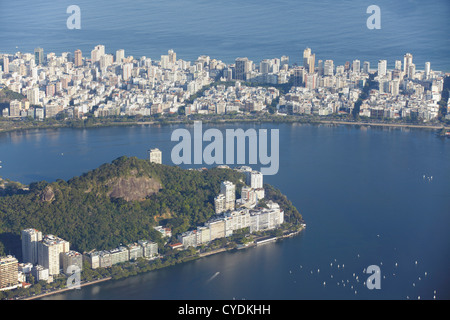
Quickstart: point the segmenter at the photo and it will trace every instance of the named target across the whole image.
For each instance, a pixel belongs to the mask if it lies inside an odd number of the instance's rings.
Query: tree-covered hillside
[[[162,244],[159,232],[154,230],[152,226],[163,225],[170,227],[174,235],[203,224],[214,214],[214,197],[220,192],[220,182],[228,180],[236,184],[238,197],[245,177],[235,170],[216,168],[201,171],[195,170],[185,170],[178,167],[155,164],[133,157],[121,157],[96,169],[67,181],[61,180],[51,183],[43,181],[30,184],[29,191],[21,192],[8,191],[0,197],[0,254],[15,254],[20,260],[21,254],[20,231],[32,227],[40,230],[45,234],[53,234],[69,241],[73,249],[81,252],[96,249],[109,249],[141,239],[150,239]],[[301,217],[296,209],[292,207],[296,216]]]
[[[36,228],[47,234],[55,234],[71,242],[71,247],[79,251],[114,248],[121,243],[127,243],[145,238],[160,242],[159,233],[153,230],[153,225],[164,224],[172,228],[174,234],[187,230],[191,226],[203,223],[214,214],[213,199],[218,194],[221,180],[229,180],[241,186],[242,175],[236,171],[216,168],[199,172],[195,170],[183,170],[177,167],[153,164],[148,161],[135,158],[120,157],[110,164],[105,164],[94,170],[68,181],[59,180],[50,184],[44,181],[30,184],[30,192],[7,194],[0,197],[0,254],[13,253],[20,257],[20,230],[31,227]],[[133,199],[126,201],[127,195]]]

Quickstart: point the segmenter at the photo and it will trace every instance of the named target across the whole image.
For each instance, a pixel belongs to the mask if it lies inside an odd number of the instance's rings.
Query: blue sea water
[[[17,0],[0,3],[0,52],[14,53],[18,51],[31,52],[37,47],[43,47],[45,52],[61,53],[81,49],[84,56],[88,56],[95,45],[102,44],[106,46],[106,52],[113,53],[118,49],[125,49],[125,54],[137,57],[145,56],[157,60],[170,49],[174,49],[178,57],[190,61],[204,54],[231,64],[238,57],[245,56],[259,63],[262,59],[289,56],[291,63],[301,63],[303,49],[309,46],[316,55],[316,60],[332,59],[338,65],[354,59],[370,62],[374,69],[379,59],[386,59],[389,67],[393,67],[395,60],[402,60],[405,53],[412,53],[417,70],[424,69],[425,61],[430,61],[433,70],[450,71],[450,38],[448,34],[450,30],[450,3],[446,0],[419,1],[415,0],[392,1],[386,0],[369,1],[297,0],[230,0],[226,1],[214,0],[159,0],[145,1],[141,0],[129,2],[113,0],[42,1]],[[379,5],[381,12],[381,30],[369,30],[365,24],[370,15],[365,11],[372,4]],[[78,5],[81,11],[81,30],[69,30],[65,24],[70,15],[66,11],[70,5]]]
[[[450,223],[450,172],[447,167],[450,160],[450,144],[427,130],[390,129],[344,126],[270,124],[252,125],[213,126],[219,129],[233,128],[280,129],[280,170],[276,175],[264,177],[265,181],[280,189],[293,202],[305,219],[308,228],[296,237],[250,249],[220,254],[131,278],[95,285],[46,298],[48,299],[302,299],[419,299],[450,299],[450,276],[448,272],[450,245],[448,230]],[[3,167],[0,171],[2,177],[27,183],[38,180],[54,181],[59,178],[66,179],[79,175],[123,155],[146,158],[149,147],[159,147],[163,153],[163,163],[172,164],[170,154],[176,143],[171,141],[171,134],[178,126],[147,127],[137,126],[94,129],[62,129],[4,133],[0,135],[0,157]],[[371,265],[378,265],[381,271],[381,290],[370,290],[363,284],[369,277],[363,270]],[[204,130],[212,126],[204,124]]]

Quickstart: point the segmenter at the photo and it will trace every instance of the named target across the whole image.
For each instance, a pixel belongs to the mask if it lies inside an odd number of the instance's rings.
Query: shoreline
[[[242,247],[230,248],[220,248],[199,254],[194,260],[213,255],[224,252],[232,251],[235,250],[240,251],[240,250],[258,246],[258,242],[260,239],[267,238],[267,236],[263,236],[257,238],[252,242]],[[74,288],[64,288],[57,290],[40,294],[34,296],[22,298],[18,298],[17,300],[32,300],[39,299],[44,297],[66,292],[72,290],[78,290]],[[286,238],[295,236],[300,234],[306,227],[302,226],[299,230],[285,234],[276,237],[272,237],[270,242],[275,242]],[[83,287],[112,280],[112,277],[105,278],[87,282],[80,284],[80,288]],[[160,270],[160,269],[149,271],[150,272]],[[188,260],[186,261],[180,263],[182,263],[193,260]],[[146,271],[141,274],[147,273]],[[139,276],[140,274],[135,275]]]

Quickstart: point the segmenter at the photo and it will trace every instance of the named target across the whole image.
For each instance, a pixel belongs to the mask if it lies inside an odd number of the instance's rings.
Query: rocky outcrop
[[[47,202],[51,202],[54,200],[55,196],[55,194],[53,188],[50,186],[48,186],[42,191],[41,196],[41,201]]]
[[[131,201],[136,200],[140,201],[157,192],[162,188],[160,182],[152,178],[146,177],[140,177],[130,176],[128,177],[121,177],[109,183],[110,190],[112,190],[107,194],[112,198],[121,198],[127,201]]]

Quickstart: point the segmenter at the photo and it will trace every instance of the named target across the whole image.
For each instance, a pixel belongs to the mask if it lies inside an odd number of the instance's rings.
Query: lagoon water
[[[302,214],[307,224],[306,230],[296,237],[250,249],[219,254],[154,272],[118,281],[110,281],[46,298],[49,299],[403,299],[450,299],[450,277],[448,273],[450,241],[448,233],[450,222],[450,172],[447,167],[450,160],[450,144],[427,130],[341,126],[283,124],[214,125],[221,130],[228,128],[280,129],[280,170],[275,176],[265,176],[265,182],[272,184],[285,193]],[[68,179],[124,155],[146,158],[149,147],[158,147],[163,151],[163,163],[171,164],[170,153],[176,142],[171,141],[172,130],[185,126],[170,125],[158,127],[140,126],[91,129],[54,129],[4,133],[0,135],[1,176],[26,183],[38,180]],[[370,265],[379,265],[381,273],[381,290],[369,290],[363,283],[370,276],[363,271]],[[203,124],[205,131],[213,125]]]

